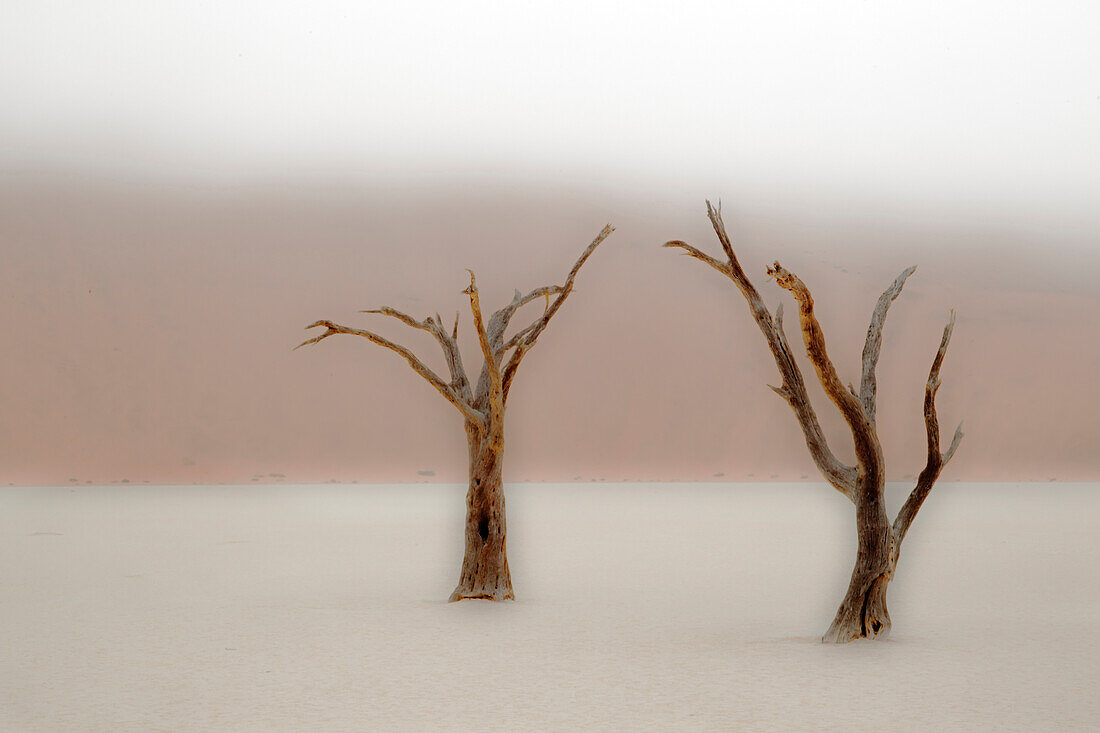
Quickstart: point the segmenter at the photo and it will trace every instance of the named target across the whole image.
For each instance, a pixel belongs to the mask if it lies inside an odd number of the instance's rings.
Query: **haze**
[[[515,165],[570,183],[579,169],[672,176],[674,185],[699,178],[708,184],[729,175],[900,192],[1079,204],[1091,202],[1098,182],[1100,104],[1094,32],[1100,11],[1089,2],[863,3],[614,3],[556,2],[552,4],[288,2],[261,3],[6,2],[0,29],[0,85],[8,109],[0,126],[8,156],[67,165],[75,162],[196,176],[308,167],[351,171],[473,169]]]
[[[582,274],[578,290],[525,363],[512,404],[506,480],[816,480],[790,412],[763,386],[777,376],[733,285],[658,246],[672,237],[718,252],[703,213],[703,198],[721,199],[746,267],[773,307],[780,297],[763,276],[763,264],[777,258],[811,283],[841,376],[851,380],[873,301],[903,267],[920,265],[887,321],[881,379],[883,436],[894,481],[919,472],[924,450],[920,405],[924,378],[949,308],[960,313],[938,403],[945,433],[965,419],[968,434],[947,480],[1089,480],[1100,472],[1094,378],[1100,359],[1097,237],[1100,233],[1100,57],[1094,39],[1100,12],[1093,3],[628,3],[491,4],[7,2],[0,12],[0,248],[5,353],[0,362],[0,458],[12,483],[462,480],[465,460],[459,418],[391,354],[349,339],[291,353],[306,324],[322,317],[370,328],[360,309],[386,304],[424,314],[463,312],[467,362],[477,359],[462,291],[465,266],[477,269],[487,307],[524,288],[560,281],[576,255],[608,220],[619,228]],[[391,327],[377,327],[434,360],[431,345]],[[843,454],[847,440],[833,421],[834,445]]]

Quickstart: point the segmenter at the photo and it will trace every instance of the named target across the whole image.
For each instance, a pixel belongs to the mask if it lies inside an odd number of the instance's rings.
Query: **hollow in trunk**
[[[501,468],[501,456],[487,447],[477,448],[471,464],[470,479],[467,497],[467,513],[465,529],[465,551],[459,583],[450,597],[450,601],[478,598],[500,601],[514,598],[506,552],[506,529],[505,506]]]

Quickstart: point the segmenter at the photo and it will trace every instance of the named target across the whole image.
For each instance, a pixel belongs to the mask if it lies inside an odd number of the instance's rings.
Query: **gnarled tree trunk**
[[[473,439],[470,447],[471,455],[470,478],[467,496],[467,512],[465,530],[465,552],[459,582],[449,600],[454,601],[470,598],[482,598],[496,601],[514,599],[514,595],[506,552],[506,529],[505,500],[502,482],[502,455],[485,445],[485,441]]]
[[[864,350],[860,392],[842,383],[827,353],[824,336],[815,315],[813,299],[805,283],[776,263],[766,271],[780,287],[791,293],[799,307],[799,322],[806,353],[826,394],[844,417],[852,434],[857,466],[844,465],[830,450],[806,391],[804,380],[783,331],[782,304],[774,319],[738,262],[719,212],[707,202],[708,216],[728,259],[724,263],[681,241],[670,241],[664,246],[678,248],[732,279],[748,303],[751,313],[768,344],[782,377],[782,386],[771,388],[792,407],[815,463],[830,484],[855,504],[857,522],[857,557],[846,595],[822,641],[845,642],[860,638],[884,638],[890,631],[891,622],[886,603],[887,591],[906,532],[945,464],[951,459],[963,435],[960,424],[948,450],[941,454],[934,398],[940,383],[939,372],[954,325],[954,312],[946,326],[925,387],[924,413],[928,443],[927,464],[892,526],[889,522],[884,503],[885,465],[876,427],[877,387],[875,373],[887,311],[916,267],[906,269],[879,298],[868,329]]]
[[[887,637],[891,625],[886,603],[886,592],[892,572],[892,534],[881,500],[876,501],[874,496],[882,497],[882,486],[876,488],[870,487],[870,500],[857,505],[857,556],[848,589],[833,621],[823,638],[826,642],[845,642],[860,638]]]

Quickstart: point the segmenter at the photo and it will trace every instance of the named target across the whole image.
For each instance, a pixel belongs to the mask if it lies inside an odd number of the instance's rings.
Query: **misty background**
[[[959,313],[937,403],[945,439],[961,419],[967,433],[947,480],[1097,480],[1100,433],[1095,378],[1100,362],[1100,212],[1100,68],[1093,3],[611,3],[497,4],[77,2],[6,2],[0,12],[0,323],[0,464],[14,484],[462,481],[466,449],[459,415],[391,352],[347,337],[291,353],[319,317],[379,331],[442,367],[430,337],[356,311],[388,304],[416,315],[460,313],[467,368],[477,370],[464,267],[477,271],[486,309],[503,306],[514,290],[561,282],[578,253],[608,221],[618,228],[580,274],[574,294],[525,361],[509,404],[506,480],[819,480],[789,410],[765,385],[779,379],[766,347],[732,283],[658,245],[673,238],[719,253],[702,201],[719,198],[742,263],[772,309],[783,294],[764,277],[764,265],[777,258],[812,288],[832,355],[844,380],[857,381],[863,336],[877,296],[906,265],[919,265],[887,319],[880,369],[880,425],[891,480],[907,480],[924,466],[923,387],[948,311]],[[836,452],[851,458],[850,440],[830,404],[810,385]]]

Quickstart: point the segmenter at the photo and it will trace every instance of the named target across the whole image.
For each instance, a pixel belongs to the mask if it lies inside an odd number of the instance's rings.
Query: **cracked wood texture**
[[[875,374],[881,347],[881,335],[889,307],[900,294],[905,282],[916,268],[908,268],[880,295],[868,329],[863,354],[860,390],[842,384],[827,350],[824,335],[815,314],[812,293],[802,280],[775,262],[766,272],[795,299],[804,348],[824,391],[845,419],[851,433],[858,465],[843,465],[830,450],[807,395],[804,381],[784,334],[781,304],[774,319],[738,262],[718,208],[707,202],[707,213],[727,259],[723,262],[682,241],[669,241],[663,246],[678,249],[730,278],[747,301],[751,313],[770,348],[782,378],[782,386],[771,388],[788,403],[801,427],[813,461],[830,484],[854,503],[857,523],[857,557],[848,588],[833,621],[822,640],[828,642],[846,642],[861,638],[886,638],[892,625],[885,600],[889,583],[894,573],[902,541],[925,498],[962,439],[961,423],[947,451],[942,453],[934,398],[940,383],[939,373],[955,323],[954,312],[946,326],[926,384],[924,414],[928,443],[928,461],[909,497],[891,525],[885,506],[885,464],[876,426],[877,384]]]
[[[497,601],[515,599],[506,553],[506,522],[502,469],[504,446],[504,420],[510,387],[520,363],[572,291],[575,278],[587,259],[614,229],[608,224],[579,256],[563,284],[536,288],[525,295],[517,291],[511,302],[484,320],[474,273],[470,271],[470,283],[466,290],[484,363],[475,387],[471,387],[458,346],[458,315],[449,334],[438,314],[419,320],[387,306],[360,312],[387,316],[432,335],[440,345],[447,364],[450,379],[446,382],[408,349],[370,331],[343,326],[327,320],[317,321],[306,328],[325,327],[325,331],[294,348],[310,345],[339,334],[359,336],[395,352],[462,414],[469,448],[469,482],[466,503],[465,548],[459,581],[449,600],[477,598]],[[524,305],[546,298],[546,308],[540,316],[505,341],[505,334],[515,313]]]

